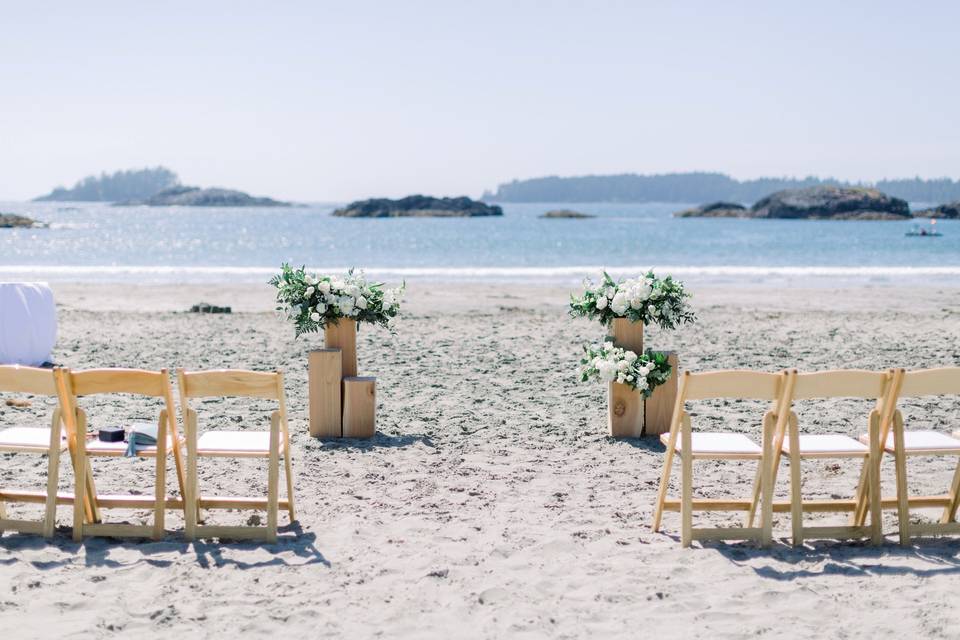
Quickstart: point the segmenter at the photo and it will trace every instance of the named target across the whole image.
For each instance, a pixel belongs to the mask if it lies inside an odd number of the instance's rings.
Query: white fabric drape
[[[52,291],[46,283],[0,283],[0,364],[18,364],[32,366],[37,366],[50,361],[57,334],[56,309]]]

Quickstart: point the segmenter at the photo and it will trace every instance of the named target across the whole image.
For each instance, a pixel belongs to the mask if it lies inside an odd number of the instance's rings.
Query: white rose
[[[608,304],[608,299],[604,296],[599,296],[596,301],[596,305],[597,309],[602,310],[606,308]]]
[[[321,303],[317,305],[315,309],[317,313],[321,314],[325,313],[327,309],[327,305],[322,303]]]
[[[630,364],[633,364],[638,358],[637,354],[632,351],[626,351],[624,354],[625,361]]]
[[[316,283],[316,279],[311,275],[308,274],[304,276],[304,282],[309,285],[315,285]]]
[[[331,287],[330,282],[326,281],[321,281],[317,286],[318,290],[325,295],[330,293]]]
[[[610,305],[611,310],[618,316],[622,316],[626,311],[629,305],[626,293],[621,291],[615,294]]]
[[[309,286],[305,291],[305,295],[309,298],[310,297],[314,294],[315,290],[313,286]]]
[[[655,317],[658,315],[658,311],[656,307],[652,304],[648,306],[647,310],[649,314],[653,317]]]
[[[315,322],[319,322],[321,318],[321,317],[320,313],[315,312],[310,314],[310,319]]]
[[[367,308],[367,302],[366,298],[361,295],[361,296],[357,298],[356,302],[356,306],[360,309],[363,310]]]
[[[613,298],[617,292],[617,291],[616,287],[612,286],[607,286],[605,290],[605,294],[607,298],[613,299]]]
[[[354,301],[352,297],[348,296],[340,296],[337,300],[337,305],[341,313],[349,315],[349,314],[354,308]]]
[[[614,343],[611,341],[605,341],[603,345],[603,348],[608,351],[612,351],[614,348]]]
[[[630,369],[630,364],[625,360],[621,360],[617,365],[618,370],[621,372],[625,372]]]

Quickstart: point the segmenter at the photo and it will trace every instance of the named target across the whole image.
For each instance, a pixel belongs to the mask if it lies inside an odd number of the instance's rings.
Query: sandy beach
[[[567,287],[526,285],[412,284],[398,333],[363,327],[359,345],[360,373],[378,377],[378,436],[371,441],[318,441],[307,436],[306,352],[323,344],[319,335],[293,340],[292,329],[273,314],[268,286],[201,286],[55,285],[61,329],[54,359],[68,367],[219,368],[284,369],[290,408],[298,522],[290,527],[281,513],[282,540],[274,545],[183,541],[179,514],[168,513],[169,536],[163,542],[70,541],[70,508],[60,507],[56,539],[6,534],[0,539],[0,627],[3,638],[62,637],[221,637],[240,631],[255,637],[527,638],[656,637],[956,637],[960,632],[956,587],[960,571],[960,540],[924,540],[907,549],[896,545],[894,512],[885,513],[887,544],[812,542],[798,551],[789,546],[789,518],[777,518],[774,549],[761,550],[750,544],[711,544],[681,549],[678,514],[666,514],[663,534],[649,531],[664,448],[654,439],[618,441],[606,437],[605,388],[575,380],[581,343],[601,337],[600,325],[566,316]],[[648,329],[648,347],[678,350],[682,369],[874,368],[960,365],[960,288],[771,289],[757,286],[694,289],[699,324],[669,333]],[[266,467],[255,462],[203,461],[201,489],[231,494],[265,491]],[[797,408],[805,431],[858,434],[866,427],[866,404],[838,401]],[[854,462],[810,461],[803,468],[807,496],[844,498],[852,493],[859,470]],[[740,463],[699,463],[695,470],[702,496],[739,497],[747,492],[754,466]],[[101,491],[149,491],[152,462],[94,461]],[[738,402],[703,405],[694,412],[699,424],[756,434],[762,407]],[[201,424],[264,429],[269,415],[244,402],[212,401],[200,404]],[[35,456],[1,454],[0,485],[40,489],[46,466]],[[909,428],[960,428],[960,406],[908,401],[903,405]],[[155,408],[121,399],[84,404],[94,426],[153,418]],[[915,459],[910,462],[912,488],[932,493],[946,491],[954,461]],[[0,405],[2,425],[43,424],[51,407],[38,401],[27,410]],[[233,305],[232,315],[202,316],[183,312],[199,301]],[[146,512],[107,512],[107,517],[146,523]],[[244,522],[251,513],[214,513],[217,522]],[[893,494],[893,472],[889,460],[883,470],[885,493]],[[68,490],[73,474],[65,461],[61,485]],[[787,496],[786,463],[776,493]]]

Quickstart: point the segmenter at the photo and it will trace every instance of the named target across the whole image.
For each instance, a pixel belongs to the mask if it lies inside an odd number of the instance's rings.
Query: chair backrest
[[[879,400],[883,398],[892,376],[887,372],[880,372],[861,370],[838,370],[810,373],[798,373],[794,369],[791,373],[792,379],[791,384],[792,390],[791,399],[833,398],[859,398]]]
[[[929,395],[960,395],[960,367],[941,368],[901,372],[902,378],[898,397],[913,397]]]
[[[182,398],[221,397],[250,397],[283,401],[283,381],[281,372],[260,372],[244,370],[218,370],[190,372],[181,369],[177,371]]]
[[[159,371],[152,371],[132,369],[93,369],[73,372],[69,375],[73,394],[77,396],[82,396],[111,393],[123,393],[153,397],[167,398],[171,392],[169,375],[166,369]]]
[[[55,370],[20,366],[21,365],[1,365],[0,370],[0,392],[24,393],[33,395],[58,396],[58,390]]]
[[[780,395],[785,374],[740,370],[727,370],[697,373],[684,372],[680,396],[685,400],[712,399],[720,398],[769,400],[777,400]]]

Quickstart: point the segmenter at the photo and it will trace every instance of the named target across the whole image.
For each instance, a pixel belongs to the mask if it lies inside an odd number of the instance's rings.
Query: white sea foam
[[[640,274],[652,268],[658,273],[703,282],[751,282],[838,279],[846,281],[889,281],[893,282],[935,280],[939,285],[955,278],[960,285],[960,265],[936,266],[761,266],[727,265],[694,266],[648,265],[615,266],[587,265],[569,265],[548,267],[405,267],[371,266],[364,269],[372,277],[419,279],[445,281],[473,280],[484,281],[578,281],[584,277],[597,277],[604,268],[614,277]],[[0,277],[9,279],[38,278],[63,281],[83,282],[144,280],[158,282],[262,282],[278,272],[276,267],[225,266],[129,265],[63,266],[39,265],[0,265]],[[311,266],[317,272],[344,272],[348,268],[341,265]]]

